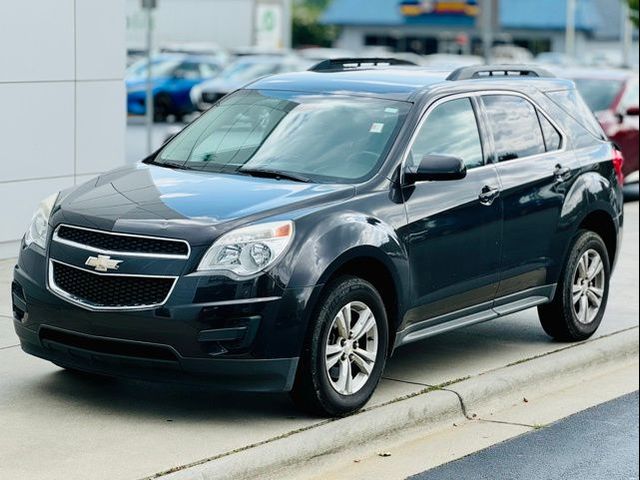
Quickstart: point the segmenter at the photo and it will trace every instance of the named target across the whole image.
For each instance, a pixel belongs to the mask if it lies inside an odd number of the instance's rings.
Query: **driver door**
[[[415,137],[406,161],[405,169],[417,163],[427,154],[441,154],[459,157],[464,160],[467,170],[466,178],[459,180],[421,182],[402,188],[408,223],[403,235],[410,259],[414,302],[402,328],[423,321],[427,327],[445,320],[436,318],[449,313],[465,309],[471,314],[484,309],[490,308],[498,287],[499,279],[499,261],[502,219],[502,204],[499,196],[500,183],[495,166],[487,161],[483,139],[479,128],[476,100],[468,97],[439,100],[430,107]]]

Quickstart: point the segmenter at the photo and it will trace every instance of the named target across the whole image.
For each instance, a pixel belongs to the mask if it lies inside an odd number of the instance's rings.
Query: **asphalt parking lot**
[[[319,423],[319,419],[305,416],[296,411],[285,395],[222,393],[200,388],[78,376],[22,352],[13,331],[9,294],[12,261],[2,261],[0,267],[0,478],[39,479],[55,478],[76,479],[97,479],[123,479],[142,478],[183,464],[221,455]],[[376,405],[422,390],[421,384],[437,384],[484,372],[557,349],[558,345],[547,337],[539,326],[535,310],[529,310],[491,322],[429,339],[400,349],[388,364],[385,377],[369,405]],[[638,326],[638,247],[638,202],[626,204],[626,226],[620,258],[612,283],[610,303],[598,336]]]
[[[502,472],[502,478],[550,480],[569,480],[634,479],[638,478],[638,392],[636,392],[588,409],[559,421],[545,428],[525,434],[438,468],[413,476],[408,480],[448,480],[456,478],[467,478],[472,471],[475,480],[494,480],[497,472]],[[565,454],[559,454],[557,445],[561,445]]]

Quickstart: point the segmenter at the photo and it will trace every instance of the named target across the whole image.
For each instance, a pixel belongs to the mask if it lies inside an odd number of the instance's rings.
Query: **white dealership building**
[[[288,48],[291,44],[291,10],[292,0],[157,0],[157,7],[154,13],[154,25],[153,42],[155,46],[184,42],[214,43],[223,48],[230,49],[239,47],[258,46],[266,48]],[[146,44],[146,17],[139,0],[127,0],[126,6],[127,24],[127,47],[133,49],[144,49]]]
[[[127,49],[144,47],[146,23],[140,0],[2,0],[0,5],[0,103],[2,110],[0,117],[1,162],[0,173],[0,258],[17,257],[20,240],[39,201],[53,192],[79,184],[105,171],[124,164],[126,112],[124,77]],[[274,48],[290,46],[291,0],[157,0],[157,9],[153,12],[155,45],[171,42],[211,42],[227,48],[257,45]]]
[[[2,0],[0,5],[0,103],[2,110],[0,117],[0,258],[17,257],[19,242],[39,201],[53,192],[84,182],[99,173],[124,164],[125,92],[123,81],[125,62],[125,0]]]

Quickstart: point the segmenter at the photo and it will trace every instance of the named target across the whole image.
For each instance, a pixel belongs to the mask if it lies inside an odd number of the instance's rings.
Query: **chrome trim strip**
[[[257,303],[262,303],[276,301],[281,299],[283,297],[277,296],[270,297],[259,297],[243,299],[233,300],[229,300],[213,302],[209,302],[201,304],[191,304],[187,307],[202,306],[218,306],[239,305]]]
[[[523,98],[532,104],[556,129],[559,133],[562,141],[561,148],[556,150],[511,160],[516,161],[539,157],[565,152],[567,145],[567,136],[565,132],[540,106],[537,102],[525,94],[511,90],[477,90],[473,91],[442,96],[434,100],[426,107],[415,128],[403,153],[400,165],[400,181],[403,186],[406,169],[406,162],[417,137],[423,125],[432,111],[438,106],[449,101],[465,98],[475,98],[485,96],[497,95],[514,96]],[[498,166],[501,162],[495,161],[474,168],[473,170],[490,166]],[[479,119],[477,119],[479,133],[481,136],[481,130],[482,126]],[[491,137],[493,136],[491,129],[490,131]]]
[[[116,232],[112,232],[73,225],[65,224],[59,224],[54,231],[52,239],[53,241],[92,252],[110,255],[130,256],[151,258],[174,259],[189,259],[191,252],[191,246],[186,240],[180,239],[133,234]],[[75,229],[88,231],[108,235],[166,241],[171,242],[178,242],[186,244],[187,248],[187,255],[173,254],[158,254],[142,252],[126,252],[101,249],[88,245],[78,243],[70,240],[64,239],[58,236],[58,231],[60,227],[65,227]]]
[[[47,288],[51,293],[68,302],[91,311],[137,311],[151,309],[159,307],[165,304],[170,297],[177,283],[178,277],[174,276],[143,275],[129,274],[103,273],[92,271],[57,260],[53,259],[49,259],[47,277]],[[56,285],[53,275],[53,262],[88,273],[100,276],[133,277],[136,278],[158,278],[173,279],[173,283],[166,296],[160,303],[146,305],[130,306],[100,306],[89,303],[67,292]]]

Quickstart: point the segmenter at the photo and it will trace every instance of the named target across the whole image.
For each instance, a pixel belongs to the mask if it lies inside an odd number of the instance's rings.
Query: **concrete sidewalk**
[[[244,455],[260,454],[251,447],[286,437],[296,438],[297,432],[306,429],[304,437],[322,434],[323,424],[348,425],[360,418],[373,421],[368,411],[347,419],[328,422],[300,415],[283,395],[262,395],[212,392],[205,389],[119,380],[100,380],[78,377],[20,351],[13,331],[9,299],[11,262],[1,262],[0,272],[0,478],[40,479],[47,478],[84,479],[123,479],[142,478],[206,459],[217,458],[220,465],[244,449]],[[425,390],[425,385],[438,385],[468,377],[475,377],[567,346],[549,340],[539,325],[535,309],[430,339],[399,349],[387,366],[385,377],[368,408],[400,400]],[[624,241],[613,281],[608,309],[598,336],[607,335],[638,326],[638,203],[628,204]],[[637,344],[638,328],[628,331],[629,344]],[[434,408],[442,392],[431,392]],[[533,371],[540,358],[526,366]]]

